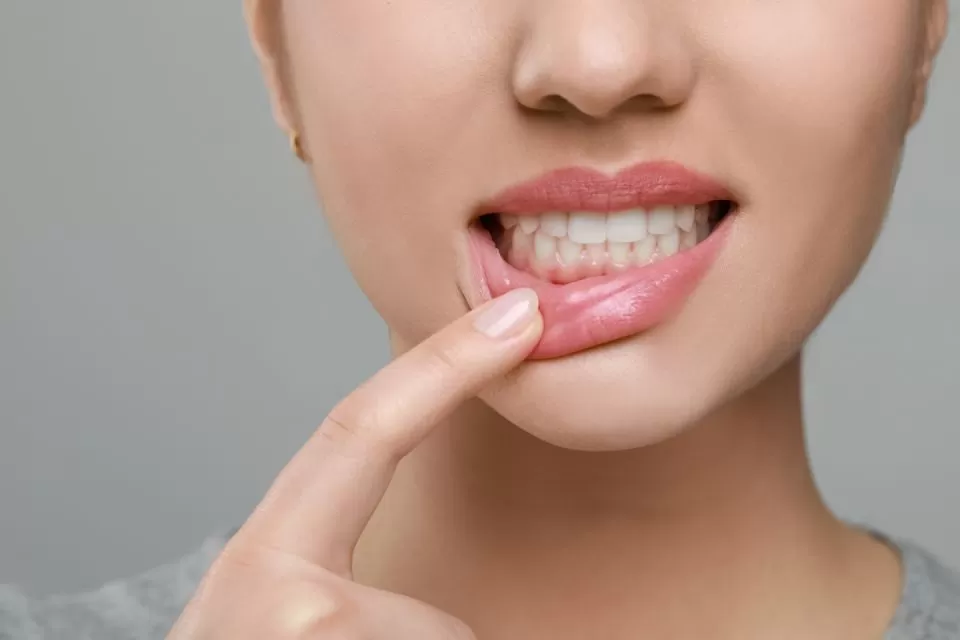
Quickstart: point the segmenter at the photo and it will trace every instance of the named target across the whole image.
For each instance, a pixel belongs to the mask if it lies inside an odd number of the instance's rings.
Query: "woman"
[[[247,15],[279,122],[312,173],[332,228],[361,287],[390,327],[396,360],[337,406],[286,469],[248,522],[227,542],[133,584],[143,598],[118,617],[114,590],[37,608],[21,600],[7,605],[11,637],[85,636],[158,637],[168,632],[177,640],[236,638],[465,638],[960,639],[960,578],[920,549],[846,524],[828,511],[814,485],[804,449],[799,356],[802,344],[858,273],[882,225],[907,131],[920,118],[932,65],[946,28],[946,0],[787,0],[770,4],[743,0],[463,0],[247,1]],[[181,616],[177,593],[192,593],[210,555],[220,554]]]

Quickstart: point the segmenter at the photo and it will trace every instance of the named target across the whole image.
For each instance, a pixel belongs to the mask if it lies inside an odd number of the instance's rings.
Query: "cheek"
[[[731,11],[701,35],[712,65],[707,76],[722,97],[722,116],[733,122],[754,122],[756,126],[776,135],[774,141],[787,137],[796,147],[814,148],[822,142],[834,147],[846,146],[852,156],[864,139],[883,132],[892,117],[907,120],[919,32],[919,3],[915,0],[784,0],[768,3],[740,2],[744,9]]]
[[[705,76],[712,128],[730,130],[730,162],[740,171],[748,193],[741,241],[754,271],[743,275],[783,302],[778,308],[808,316],[813,305],[820,311],[850,283],[869,251],[882,222],[895,178],[912,98],[914,66],[917,46],[919,8],[914,0],[784,0],[773,3],[743,2],[744,11],[728,15],[729,38],[710,31],[715,41],[705,43],[715,52]]]
[[[480,136],[470,125],[479,111],[489,109],[489,97],[480,89],[484,79],[499,72],[496,40],[482,35],[493,31],[495,26],[479,24],[471,0],[461,2],[357,0],[351,2],[300,0],[286,17],[292,34],[288,37],[298,101],[310,145],[321,152],[317,178],[323,198],[349,207],[359,222],[374,224],[389,216],[399,222],[417,218],[475,179],[457,171],[463,164],[462,156]]]
[[[711,51],[703,89],[714,130],[730,131],[732,160],[751,188],[773,183],[786,201],[806,201],[811,194],[856,196],[880,177],[884,185],[901,143],[909,112],[918,30],[916,0],[785,0],[769,3],[739,2],[744,8],[712,23],[725,25],[722,32],[715,28],[700,35],[704,46]]]
[[[486,114],[495,109],[494,96],[481,90],[483,82],[502,65],[503,48],[487,34],[496,33],[495,25],[481,24],[475,2],[353,0],[349,2],[290,1],[285,19],[297,101],[313,162],[314,177],[330,227],[356,279],[379,312],[396,331],[412,340],[424,337],[464,310],[455,286],[455,257],[453,243],[466,226],[465,195],[475,192],[479,167],[470,167],[473,153],[490,135],[471,124],[490,120]]]
[[[665,331],[664,341],[682,368],[707,372],[701,380],[727,380],[732,395],[755,383],[795,352],[858,273],[879,232],[895,178],[910,105],[916,35],[915,6],[905,0],[880,3],[858,0],[751,2],[742,17],[730,16],[727,25],[733,38],[705,32],[700,40],[714,52],[704,76],[702,110],[705,131],[727,131],[727,156],[747,195],[733,242],[684,315]]]

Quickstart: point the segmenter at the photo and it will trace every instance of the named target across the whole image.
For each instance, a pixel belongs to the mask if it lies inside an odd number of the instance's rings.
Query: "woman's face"
[[[281,27],[281,56],[266,43],[267,63],[280,59],[272,85],[281,117],[301,132],[324,210],[356,279],[388,324],[400,350],[418,342],[491,294],[528,283],[539,289],[547,333],[535,357],[483,399],[517,426],[553,444],[582,449],[621,449],[642,446],[675,434],[739,395],[788,361],[859,271],[880,229],[898,166],[903,138],[917,113],[945,7],[914,0],[409,0],[285,0],[273,17]]]

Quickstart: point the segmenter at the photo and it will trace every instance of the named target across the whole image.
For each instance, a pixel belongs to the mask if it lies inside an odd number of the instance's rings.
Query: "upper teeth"
[[[571,242],[585,245],[602,244],[607,241],[621,243],[640,242],[650,235],[672,235],[677,229],[688,232],[693,229],[696,213],[700,210],[705,216],[707,207],[685,206],[659,206],[649,209],[636,209],[605,214],[590,212],[550,212],[535,216],[501,215],[501,222],[506,229],[519,225],[525,233],[532,234],[539,229],[541,233],[556,238],[568,237]]]

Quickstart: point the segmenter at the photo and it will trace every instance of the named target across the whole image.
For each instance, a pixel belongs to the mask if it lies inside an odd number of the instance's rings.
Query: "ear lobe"
[[[244,0],[243,9],[253,49],[259,61],[262,73],[269,93],[273,115],[278,125],[289,135],[295,130],[289,83],[286,78],[283,53],[281,20],[279,3],[275,0]]]
[[[914,99],[911,112],[910,126],[915,125],[922,115],[926,104],[929,83],[932,73],[935,60],[946,37],[949,11],[947,0],[927,0],[925,11],[925,35],[916,70],[914,86]]]

